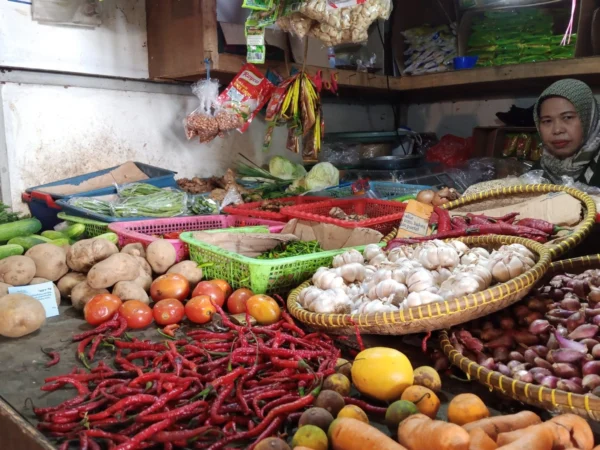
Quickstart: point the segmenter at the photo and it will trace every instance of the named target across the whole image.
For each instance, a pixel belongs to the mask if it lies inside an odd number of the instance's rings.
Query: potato
[[[147,274],[148,276],[152,277],[152,269],[150,265],[146,259],[138,256],[134,256],[134,257],[138,263]]]
[[[76,272],[86,273],[96,264],[106,259],[112,255],[118,253],[118,249],[116,245],[106,239],[98,238],[78,241],[67,251],[67,264],[70,269]]]
[[[12,285],[5,283],[1,283],[0,281],[0,297],[5,296],[3,295],[8,295],[8,289],[9,287],[13,287]]]
[[[36,245],[28,250],[24,255],[34,260],[36,267],[36,277],[46,278],[51,281],[56,281],[70,271],[66,263],[66,253],[62,248],[52,244],[45,243],[43,244]]]
[[[183,275],[189,282],[191,290],[202,280],[203,276],[202,270],[195,261],[181,261],[168,269],[167,273],[175,273]]]
[[[175,264],[176,260],[176,251],[172,244],[161,239],[154,241],[147,247],[146,254],[146,258],[155,273],[161,275],[165,273],[169,268]]]
[[[0,298],[0,335],[15,338],[21,337],[31,333],[37,330],[45,323],[46,313],[42,304],[34,298],[23,294],[9,294]]]
[[[33,259],[26,256],[18,255],[16,256],[10,256],[1,260],[0,261],[0,281],[15,286],[21,286],[28,285],[35,275],[36,273],[36,265]]]
[[[107,294],[110,292],[106,289],[94,289],[90,287],[86,281],[85,281],[78,284],[72,288],[70,296],[71,296],[71,301],[74,308],[79,310],[83,310],[84,306],[96,295],[101,294]]]
[[[139,265],[133,256],[124,253],[112,254],[109,258],[108,258],[94,265],[87,274],[87,282],[89,286],[95,289],[108,288],[115,285],[118,281],[129,281],[135,279],[139,274]]]
[[[70,298],[73,287],[87,279],[85,274],[75,272],[71,272],[62,277],[58,282],[57,286],[62,297],[66,298]]]
[[[146,254],[146,252],[142,244],[140,243],[132,243],[126,245],[121,249],[121,253],[124,253],[129,254],[132,256],[138,256],[144,258],[145,258]]]
[[[133,283],[141,287],[145,292],[149,292],[153,280],[152,278],[145,270],[145,269],[140,266],[139,269],[139,273],[138,277],[130,281]]]
[[[138,300],[148,305],[150,302],[148,295],[144,289],[133,281],[120,281],[115,284],[113,289],[112,294],[118,297],[123,301],[130,300]]]
[[[34,277],[29,284],[30,285],[40,284],[48,282],[52,281],[45,278],[39,277]],[[60,306],[61,300],[61,296],[60,292],[57,287],[56,284],[52,283],[54,291],[57,306]]]

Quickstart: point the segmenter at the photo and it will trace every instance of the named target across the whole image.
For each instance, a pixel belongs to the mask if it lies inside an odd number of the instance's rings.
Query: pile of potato
[[[13,256],[0,260],[0,335],[8,337],[20,337],[38,330],[45,323],[45,311],[41,303],[34,298],[21,294],[8,294],[8,287],[53,282],[57,305],[61,304],[61,298],[69,299],[75,309],[80,310],[97,294],[110,293],[119,297],[123,301],[136,299],[148,304],[150,300],[148,294],[154,275],[161,275],[167,272],[180,274],[186,277],[193,288],[202,278],[202,271],[194,261],[183,261],[176,264],[176,253],[174,247],[168,242],[161,240],[154,241],[146,249],[139,243],[125,245],[120,252],[116,245],[106,239],[94,238],[79,241],[67,248],[59,247],[52,244],[41,244],[33,247],[21,256]]]

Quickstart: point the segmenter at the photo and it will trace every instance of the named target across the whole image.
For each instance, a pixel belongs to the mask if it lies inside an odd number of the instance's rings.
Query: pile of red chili
[[[98,328],[74,337],[79,340],[78,355],[84,360],[86,346],[91,346],[87,359],[92,362],[95,350],[101,343],[114,349],[114,370],[102,360],[88,371],[78,368],[65,375],[46,378],[42,391],[54,391],[70,385],[76,389],[78,395],[56,406],[33,409],[39,420],[38,428],[61,443],[60,450],[79,444],[80,449],[93,450],[104,448],[123,450],[150,448],[172,449],[179,447],[217,450],[231,443],[249,448],[264,438],[276,434],[286,420],[298,419],[301,412],[312,404],[319,391],[323,378],[333,373],[340,352],[327,335],[320,333],[305,334],[285,311],[280,322],[267,326],[241,326],[233,323],[219,307],[223,327],[215,331],[204,328],[193,329],[181,338],[160,343],[120,338],[123,333],[118,315]]]
[[[518,213],[511,213],[501,217],[493,217],[471,214],[450,216],[449,211],[436,206],[430,220],[430,225],[436,229],[436,233],[422,237],[395,239],[390,241],[387,248],[390,249],[402,245],[406,245],[434,239],[444,239],[478,235],[496,234],[522,237],[543,243],[547,242],[550,238],[563,229],[549,222],[542,220],[526,218],[517,221]]]

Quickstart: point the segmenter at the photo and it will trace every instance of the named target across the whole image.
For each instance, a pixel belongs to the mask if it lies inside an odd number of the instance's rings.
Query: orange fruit
[[[468,393],[460,394],[453,398],[449,404],[447,413],[448,421],[461,426],[481,419],[489,417],[490,414],[488,409],[482,400],[478,396]]]
[[[400,400],[405,400],[414,403],[419,411],[421,413],[433,419],[437,416],[438,411],[440,407],[440,401],[436,394],[430,389],[423,386],[414,385],[407,388],[403,393]]]

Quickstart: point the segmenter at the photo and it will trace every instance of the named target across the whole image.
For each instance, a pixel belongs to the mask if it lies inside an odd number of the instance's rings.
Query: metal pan
[[[360,159],[360,163],[361,167],[378,170],[396,170],[413,168],[421,165],[424,159],[422,155],[408,155],[406,156],[385,156],[370,158],[366,158]]]

